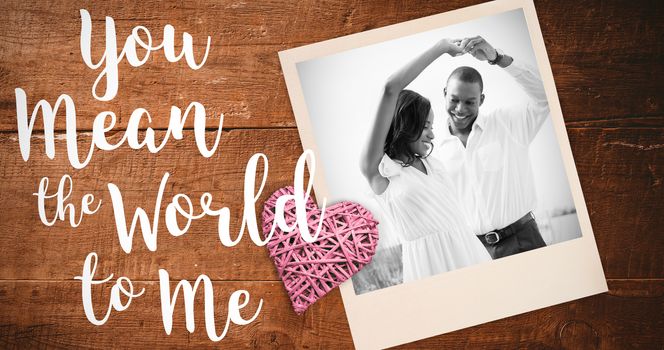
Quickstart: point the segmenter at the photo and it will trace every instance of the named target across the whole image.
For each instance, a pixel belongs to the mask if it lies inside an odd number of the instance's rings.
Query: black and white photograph
[[[388,347],[607,291],[607,286],[584,199],[534,4],[529,0],[501,0],[425,17],[280,52],[280,60],[303,147],[313,151],[315,162],[309,161],[316,200],[320,203],[356,202],[368,209],[378,222],[378,242],[373,260],[339,287],[356,348]]]
[[[353,278],[354,291],[360,294],[533,250],[580,237],[581,232],[550,116],[547,98],[536,64],[523,10],[508,12],[299,63],[297,68],[327,184],[332,194],[344,200],[352,200],[369,207],[380,222],[379,248],[372,262]]]

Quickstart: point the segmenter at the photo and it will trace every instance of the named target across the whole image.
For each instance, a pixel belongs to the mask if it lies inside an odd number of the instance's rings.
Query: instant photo
[[[313,149],[317,162],[314,188],[318,199],[325,197],[328,203],[350,200],[368,207],[379,222],[379,245],[372,262],[341,287],[350,326],[357,348],[392,346],[606,291],[607,289],[570,148],[552,76],[533,4],[528,1],[497,1],[281,52],[280,57],[304,149]]]

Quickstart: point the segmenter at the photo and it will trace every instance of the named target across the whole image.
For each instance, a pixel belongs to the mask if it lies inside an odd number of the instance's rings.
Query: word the
[[[73,189],[73,182],[70,176],[65,174],[61,179],[59,183],[57,192],[51,195],[47,195],[49,180],[46,176],[40,180],[38,192],[32,194],[38,197],[38,209],[40,220],[47,226],[53,226],[58,220],[65,221],[65,215],[69,212],[69,222],[72,227],[78,227],[82,220],[84,214],[90,215],[96,213],[102,204],[100,199],[95,208],[91,209],[90,205],[94,203],[94,195],[90,194],[85,194],[81,200],[81,210],[80,215],[76,219],[76,209],[73,203],[66,203]],[[56,197],[56,212],[54,217],[50,222],[46,215],[45,206],[45,201]]]

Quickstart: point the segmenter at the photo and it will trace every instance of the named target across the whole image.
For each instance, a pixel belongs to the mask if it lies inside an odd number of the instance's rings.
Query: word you
[[[104,67],[93,84],[92,93],[95,98],[100,101],[110,101],[115,97],[118,91],[118,65],[124,57],[131,66],[138,67],[144,64],[149,59],[151,52],[163,49],[166,59],[170,62],[177,62],[184,56],[187,64],[191,69],[196,70],[202,67],[207,59],[212,38],[208,35],[204,55],[200,62],[196,62],[193,50],[193,38],[189,33],[183,32],[182,49],[179,54],[175,54],[175,29],[171,24],[165,24],[163,32],[163,41],[157,45],[153,44],[150,31],[145,26],[138,26],[134,27],[131,34],[126,38],[124,46],[119,55],[117,51],[117,45],[115,25],[112,17],[105,17],[105,52],[97,63],[93,62],[91,52],[92,31],[91,18],[87,10],[81,8],[80,13],[82,22],[80,42],[82,58],[88,67],[95,70],[104,65]],[[106,89],[103,95],[97,95],[97,86],[104,77]],[[137,45],[145,51],[143,57],[139,58]],[[141,37],[141,33],[147,37],[145,42]]]

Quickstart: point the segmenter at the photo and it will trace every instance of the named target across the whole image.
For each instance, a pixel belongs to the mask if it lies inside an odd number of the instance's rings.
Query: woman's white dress
[[[428,174],[424,173],[412,166],[404,167],[399,163],[384,155],[379,166],[379,173],[391,181],[384,192],[378,196],[378,201],[386,209],[393,220],[402,245],[403,265],[403,279],[404,283],[482,262],[492,259],[482,244],[471,231],[466,213],[462,208],[457,190],[445,173],[439,160],[431,158],[422,159]]]

